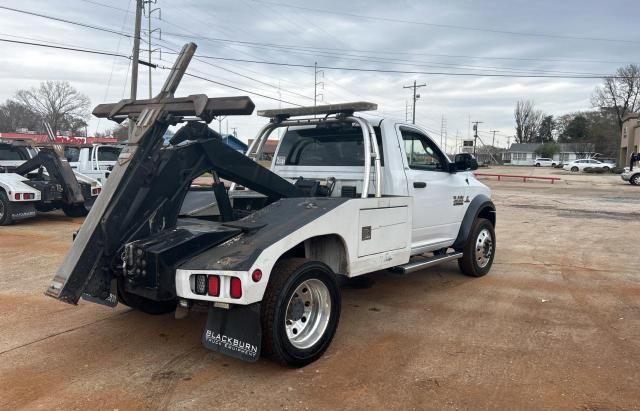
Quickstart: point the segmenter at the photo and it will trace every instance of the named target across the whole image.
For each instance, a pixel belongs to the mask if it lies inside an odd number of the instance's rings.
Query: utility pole
[[[443,114],[441,117],[441,122],[440,143],[440,147],[443,148],[443,146],[446,153],[446,146],[447,126],[447,122],[446,118]]]
[[[473,121],[474,139],[474,156],[476,155],[477,149],[478,130],[478,124],[484,123],[481,121]]]
[[[322,97],[322,101],[324,98],[323,93],[318,93],[317,90],[318,86],[321,85],[323,90],[324,90],[324,82],[320,81],[319,83],[318,79],[318,75],[321,74],[322,78],[324,78],[324,71],[322,70],[318,70],[317,67],[317,62],[315,62],[314,65],[314,108],[317,104],[317,97]]]
[[[152,33],[160,30],[159,28],[152,30],[151,25],[151,21],[152,13],[158,12],[161,20],[161,8],[152,8],[152,4],[156,4],[158,0],[144,0],[144,3],[148,5],[147,19],[148,21],[148,64],[148,77],[149,99],[153,98],[152,93],[152,69],[153,67],[151,63],[153,50],[151,42],[152,38]]]
[[[405,100],[405,122],[409,121],[408,120],[408,102],[409,101]]]
[[[220,117],[216,118],[217,122],[218,120],[219,126],[219,134],[222,135],[221,128],[222,121],[227,117],[226,116]]]
[[[132,56],[131,92],[130,97],[133,101],[137,99],[138,65],[139,66],[140,37],[141,29],[141,19],[143,7],[143,0],[136,0],[136,16],[134,32],[134,40]],[[134,127],[134,122],[130,118],[129,123],[129,139],[132,138]]]
[[[499,130],[492,130],[489,132],[493,133],[492,142],[492,147],[495,147],[495,136],[498,131]]]
[[[402,87],[406,89],[408,88],[412,88],[413,90],[413,108],[412,123],[415,124],[415,116],[416,104],[416,100],[420,98],[420,95],[416,93],[417,88],[424,87],[426,86],[426,83],[420,84],[421,85],[416,84],[416,83],[415,79],[413,85],[405,86]]]

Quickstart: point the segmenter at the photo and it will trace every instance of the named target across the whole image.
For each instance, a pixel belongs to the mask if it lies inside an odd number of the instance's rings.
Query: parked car
[[[548,158],[538,158],[534,160],[534,166],[539,167],[555,167],[557,163],[555,160]]]
[[[610,167],[611,168],[615,168],[617,165],[617,159],[612,158],[608,158],[598,157],[597,160],[598,161],[608,164]]]
[[[611,164],[602,162],[597,160],[591,159],[579,159],[581,160],[576,160],[564,165],[563,169],[574,172],[584,171],[583,170],[588,167],[593,168],[601,168],[606,171],[608,171],[614,166]]]
[[[622,180],[628,182],[633,185],[640,185],[640,168],[637,168],[632,171],[629,170],[629,167],[625,167],[624,171],[621,175]]]

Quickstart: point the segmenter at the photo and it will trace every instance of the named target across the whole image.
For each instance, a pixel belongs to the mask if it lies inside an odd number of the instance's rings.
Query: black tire
[[[552,168],[555,168],[557,164],[556,163],[552,163],[551,167],[552,165]]]
[[[341,307],[341,296],[335,275],[329,267],[322,263],[299,258],[292,258],[279,261],[273,268],[262,303],[261,311],[262,337],[262,354],[282,364],[295,367],[301,367],[311,363],[319,358],[329,346],[333,338],[338,325]],[[287,309],[295,291],[301,284],[309,280],[318,280],[326,287],[331,303],[328,321],[324,331],[313,345],[304,349],[294,346],[287,335],[285,321],[287,321]]]
[[[489,220],[482,218],[476,218],[469,237],[463,249],[463,257],[457,261],[461,271],[466,275],[476,277],[482,277],[490,271],[495,255],[495,248],[496,244],[494,228]],[[478,248],[477,246],[481,240],[481,235],[490,235],[490,242],[487,246],[486,239],[480,247],[484,247],[484,258],[487,258],[486,254],[490,251],[487,261],[482,266],[479,262],[480,258],[477,258],[476,251],[482,251],[482,248]]]
[[[579,170],[579,168],[575,166],[571,168],[571,171],[574,172],[578,172]]]
[[[154,301],[125,291],[122,285],[122,280],[118,279],[118,301],[123,304],[135,309],[151,315],[160,315],[169,313],[175,311],[177,303],[177,300],[163,301]]]
[[[0,226],[5,225],[10,225],[13,223],[11,207],[11,203],[8,198],[6,194],[3,190],[0,190]]]
[[[89,211],[87,209],[84,204],[81,204],[77,205],[63,205],[62,208],[63,211],[66,216],[75,218],[79,217],[83,217],[87,215]]]
[[[635,185],[640,185],[640,173],[638,173],[633,175],[632,175],[629,180],[630,184]]]
[[[535,166],[536,167],[540,167],[541,166],[540,163],[536,163]]]
[[[609,172],[610,171],[610,167],[606,166],[604,166],[603,169],[605,172]]]

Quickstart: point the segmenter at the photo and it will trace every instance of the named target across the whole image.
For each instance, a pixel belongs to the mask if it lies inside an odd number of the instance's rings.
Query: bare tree
[[[535,109],[533,101],[529,100],[521,100],[517,102],[514,112],[514,117],[516,125],[516,143],[528,143],[535,142],[543,117],[543,115],[541,111]]]
[[[42,121],[39,115],[30,110],[21,103],[11,100],[7,100],[4,104],[0,104],[0,132],[14,132],[22,128],[28,129],[32,131],[41,131],[42,127]]]
[[[19,90],[16,94],[16,99],[30,110],[38,114],[42,119],[50,124],[54,133],[57,133],[62,127],[77,124],[79,120],[83,120],[87,118],[90,105],[90,101],[88,97],[80,93],[67,82],[53,81],[47,81],[41,83],[39,87],[28,90]]]
[[[592,97],[592,106],[611,110],[615,112],[617,119],[619,131],[621,131],[623,119],[626,114],[640,110],[640,66],[635,64],[630,64],[626,66],[618,68],[615,76],[604,78],[604,83],[597,87]]]

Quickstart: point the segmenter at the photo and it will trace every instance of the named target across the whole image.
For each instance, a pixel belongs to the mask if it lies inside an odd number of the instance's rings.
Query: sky
[[[424,83],[416,107],[416,120],[440,144],[441,130],[446,129],[446,149],[452,153],[470,133],[469,121],[481,121],[479,136],[489,145],[496,129],[496,145],[505,146],[514,134],[513,108],[519,99],[530,99],[545,113],[555,115],[591,109],[590,97],[603,76],[626,64],[640,62],[635,52],[640,42],[640,28],[633,16],[637,5],[629,1],[540,1],[504,0],[400,1],[360,0],[344,1],[276,0],[195,1],[157,0],[152,11],[152,62],[170,68],[184,42],[194,41],[199,47],[188,71],[212,81],[186,77],[175,95],[206,94],[211,97],[249,94],[259,110],[294,105],[313,105],[315,74],[314,63],[324,67],[317,75],[317,104],[368,100],[378,104],[377,116],[405,119],[407,105],[412,105],[411,90],[402,86]],[[0,39],[62,45],[131,56],[135,0],[2,0],[0,4]],[[129,97],[130,59],[0,42],[0,102],[13,97],[17,89],[33,87],[46,80],[65,80],[90,98],[93,105]],[[215,120],[211,127],[236,133],[246,142],[266,121],[255,115]],[[148,68],[140,66],[138,98],[149,97]],[[167,69],[152,69],[152,91],[155,95],[167,76]],[[112,128],[116,123],[91,118],[88,134]],[[148,21],[143,17],[142,60],[148,60]],[[487,75],[591,76],[595,78],[546,78],[496,77]],[[7,7],[75,22],[92,28],[3,9]],[[291,64],[299,66],[274,65],[263,62]]]

